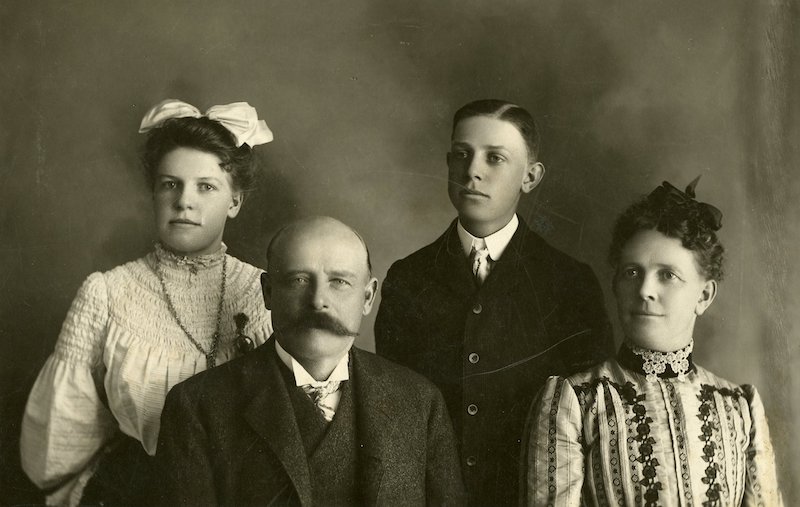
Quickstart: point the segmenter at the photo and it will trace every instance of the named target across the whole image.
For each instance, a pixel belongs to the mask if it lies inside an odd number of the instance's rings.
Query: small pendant
[[[206,354],[207,364],[207,369],[210,369],[215,367],[215,358],[213,354]]]
[[[238,334],[236,341],[236,346],[239,353],[243,355],[253,350],[254,348],[254,344],[253,340],[249,337],[243,334]]]

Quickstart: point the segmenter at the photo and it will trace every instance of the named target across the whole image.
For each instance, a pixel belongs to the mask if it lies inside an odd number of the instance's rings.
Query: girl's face
[[[544,172],[542,164],[530,161],[526,143],[514,124],[507,121],[485,116],[476,116],[463,119],[455,126],[447,159],[449,171],[448,192],[451,201],[458,212],[461,223],[473,235],[484,237],[497,231],[507,224],[515,213],[521,194],[529,192],[538,184]]]
[[[687,345],[691,339],[696,317],[703,314],[716,295],[716,281],[706,279],[700,272],[693,252],[683,247],[679,239],[668,237],[656,230],[642,230],[634,235],[623,247],[613,286],[618,308],[618,312],[625,336],[632,343],[644,348],[665,352],[679,349]]]
[[[241,192],[234,190],[231,176],[220,167],[220,160],[216,155],[191,148],[179,147],[166,154],[161,161],[156,176],[153,193],[157,230],[160,241],[171,251],[186,256],[197,256],[216,252],[220,248],[226,219],[235,217],[240,210],[242,199]]]

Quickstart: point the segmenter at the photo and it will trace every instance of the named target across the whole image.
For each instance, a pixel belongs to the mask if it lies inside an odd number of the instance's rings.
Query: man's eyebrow
[[[333,270],[329,272],[328,273],[329,276],[354,278],[358,276],[357,274],[351,271],[347,270]]]
[[[487,145],[479,147],[489,150],[503,150],[508,151],[507,147],[503,145]],[[451,146],[462,146],[471,147],[474,146],[465,141],[451,140]]]
[[[300,269],[291,269],[287,270],[276,270],[276,274],[282,276],[290,276],[302,274],[306,274],[308,272],[307,271]]]

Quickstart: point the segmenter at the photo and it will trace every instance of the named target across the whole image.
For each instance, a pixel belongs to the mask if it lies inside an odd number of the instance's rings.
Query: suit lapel
[[[268,444],[280,461],[291,480],[303,506],[312,505],[312,491],[307,459],[291,402],[283,379],[279,370],[280,366],[272,341],[264,343],[266,358],[264,372],[257,372],[262,376],[263,386],[259,388],[252,400],[245,410],[245,418],[248,423]]]
[[[352,351],[354,384],[353,388],[354,402],[356,406],[357,441],[359,442],[359,485],[361,489],[362,500],[365,505],[373,505],[378,504],[384,472],[384,466],[395,431],[395,425],[386,401],[391,399],[391,394],[386,390],[381,370],[372,362],[367,354],[353,347]]]
[[[457,220],[452,222],[439,241],[439,249],[434,260],[434,266],[439,282],[451,289],[460,300],[467,297],[477,291],[467,257],[464,254],[456,228]]]
[[[483,290],[495,290],[499,288],[504,291],[507,291],[520,282],[521,276],[524,271],[520,266],[530,254],[528,242],[529,236],[531,232],[520,217],[518,227],[511,239],[502,256],[499,260],[495,260],[490,273],[482,287]]]

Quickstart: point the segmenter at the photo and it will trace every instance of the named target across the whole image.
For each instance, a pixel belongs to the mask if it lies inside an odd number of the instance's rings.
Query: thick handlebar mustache
[[[355,337],[359,336],[359,332],[350,330],[344,323],[332,316],[326,313],[316,312],[308,312],[302,314],[289,325],[284,328],[284,332],[294,329],[317,329],[326,330],[338,335],[345,336]]]

